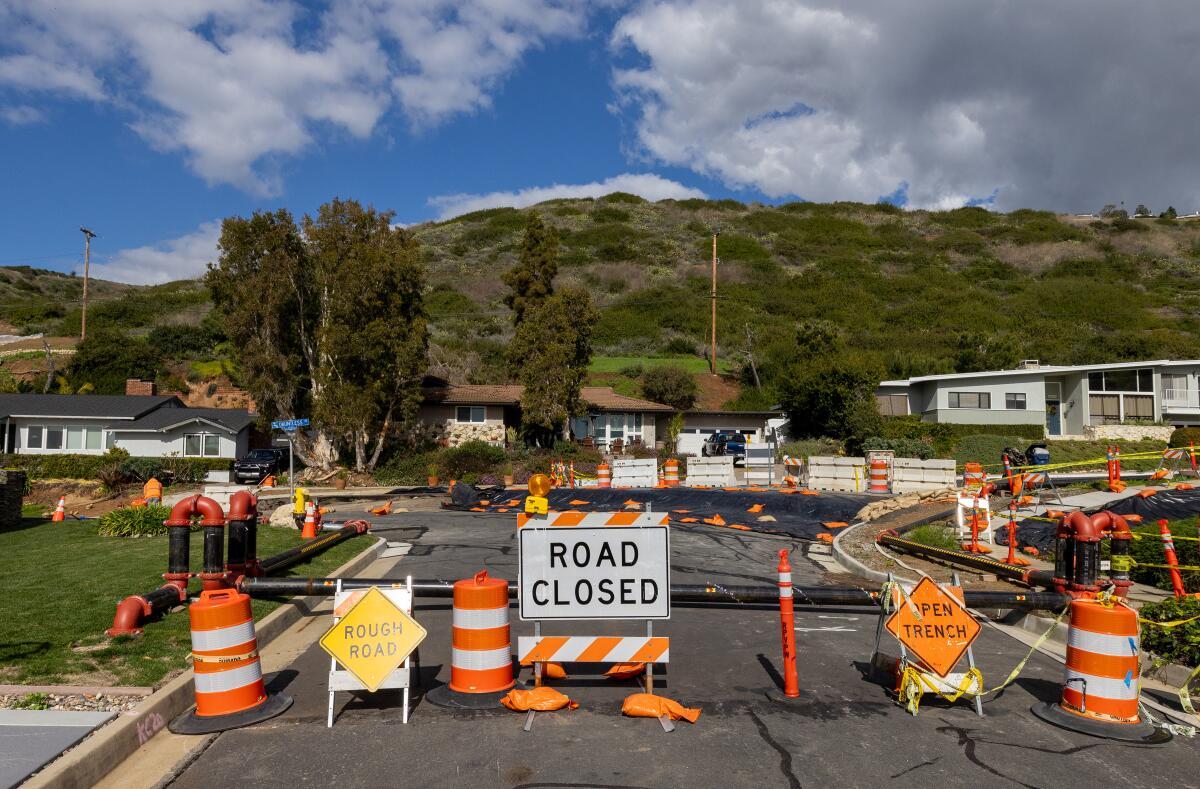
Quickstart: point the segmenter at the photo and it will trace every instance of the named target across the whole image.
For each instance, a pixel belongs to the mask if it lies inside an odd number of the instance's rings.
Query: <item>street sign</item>
[[[666,619],[670,617],[669,542],[668,529],[664,526],[558,526],[540,527],[530,519],[519,530],[519,611],[521,620],[626,619]]]
[[[273,421],[271,424],[272,429],[290,431],[302,427],[310,426],[310,419],[292,419],[290,420]]]
[[[885,627],[925,665],[939,676],[944,677],[950,673],[959,659],[979,634],[981,627],[959,601],[928,577],[924,577],[908,596],[912,606],[902,601],[886,622]],[[951,587],[956,594],[962,594],[959,588]]]
[[[319,643],[326,652],[345,668],[369,691],[375,692],[391,672],[397,668],[422,641],[428,633],[421,625],[389,599],[376,587],[371,587],[365,595],[335,624],[322,636]]]

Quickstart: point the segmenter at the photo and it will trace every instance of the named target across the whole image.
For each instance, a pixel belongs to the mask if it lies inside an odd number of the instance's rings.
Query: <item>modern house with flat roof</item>
[[[0,452],[20,454],[101,454],[114,447],[124,449],[134,456],[157,457],[236,458],[245,453],[254,417],[243,409],[189,408],[176,396],[21,394],[0,394],[0,422],[4,426],[0,438]]]
[[[1041,364],[1036,360],[1026,360],[1017,369],[924,376],[880,382],[876,399],[884,416],[916,414],[926,421],[968,424],[1044,424],[1047,437],[1083,436],[1086,426],[1160,422],[1174,426],[1200,426],[1200,360],[1159,360],[1139,362],[1066,366]]]

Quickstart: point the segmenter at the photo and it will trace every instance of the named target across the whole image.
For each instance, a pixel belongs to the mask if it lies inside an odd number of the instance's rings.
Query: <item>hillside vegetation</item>
[[[704,369],[709,319],[711,231],[719,228],[719,362],[743,391],[730,405],[754,409],[776,402],[773,381],[798,348],[825,338],[869,359],[882,374],[893,377],[1013,366],[1022,357],[1058,364],[1200,356],[1200,223],[1194,220],[1073,218],[1028,209],[1000,215],[975,207],[942,212],[907,211],[888,205],[790,203],[774,207],[723,200],[647,201],[620,192],[598,199],[557,199],[527,209],[497,208],[411,228],[429,272],[425,303],[431,319],[430,369],[458,381],[495,382],[505,379],[503,352],[512,330],[500,275],[514,263],[528,215],[536,211],[560,238],[558,285],[586,288],[599,309],[592,380],[635,394],[639,371],[668,360],[698,374]],[[93,280],[89,326],[144,335],[168,365],[188,365],[190,378],[222,367],[221,330],[216,321],[203,321],[211,303],[206,288],[196,280],[143,289]],[[0,270],[0,319],[23,330],[77,336],[80,279],[18,266]],[[764,387],[755,390],[752,360]],[[798,340],[798,325],[809,332]]]

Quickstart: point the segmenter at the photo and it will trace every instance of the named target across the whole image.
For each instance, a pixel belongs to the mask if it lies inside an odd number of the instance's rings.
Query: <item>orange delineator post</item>
[[[971,519],[971,539],[970,543],[963,545],[962,550],[966,552],[975,553],[990,553],[991,549],[980,544],[978,539],[979,535],[979,512],[978,499],[973,500]]]
[[[781,549],[779,552],[778,579],[781,623],[784,677],[784,685],[783,696],[792,699],[800,697],[796,664],[796,654],[793,593],[788,549]]]
[[[60,498],[52,517],[52,522],[63,522],[65,519],[65,496]]]
[[[1181,598],[1187,596],[1182,581],[1179,569],[1177,557],[1167,519],[1159,519],[1158,523],[1165,556],[1169,569],[1174,597]]]
[[[1008,548],[1008,554],[1007,558],[1003,560],[1003,563],[1015,566],[1027,566],[1031,563],[1022,557],[1016,555],[1016,547],[1017,539],[1016,535],[1017,527],[1015,520],[1016,502],[1010,504],[1009,509],[1009,520],[1007,526]]]

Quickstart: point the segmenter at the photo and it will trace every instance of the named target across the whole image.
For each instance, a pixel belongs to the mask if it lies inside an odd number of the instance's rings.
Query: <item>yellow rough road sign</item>
[[[948,593],[928,577],[924,577],[908,596],[912,606],[902,602],[885,624],[886,628],[920,660],[941,677],[947,676],[981,630],[981,626],[953,595]]]
[[[397,668],[426,637],[427,632],[419,623],[390,600],[376,587],[371,587],[363,597],[319,639],[321,647],[347,670],[370,692],[376,691],[389,674]]]

